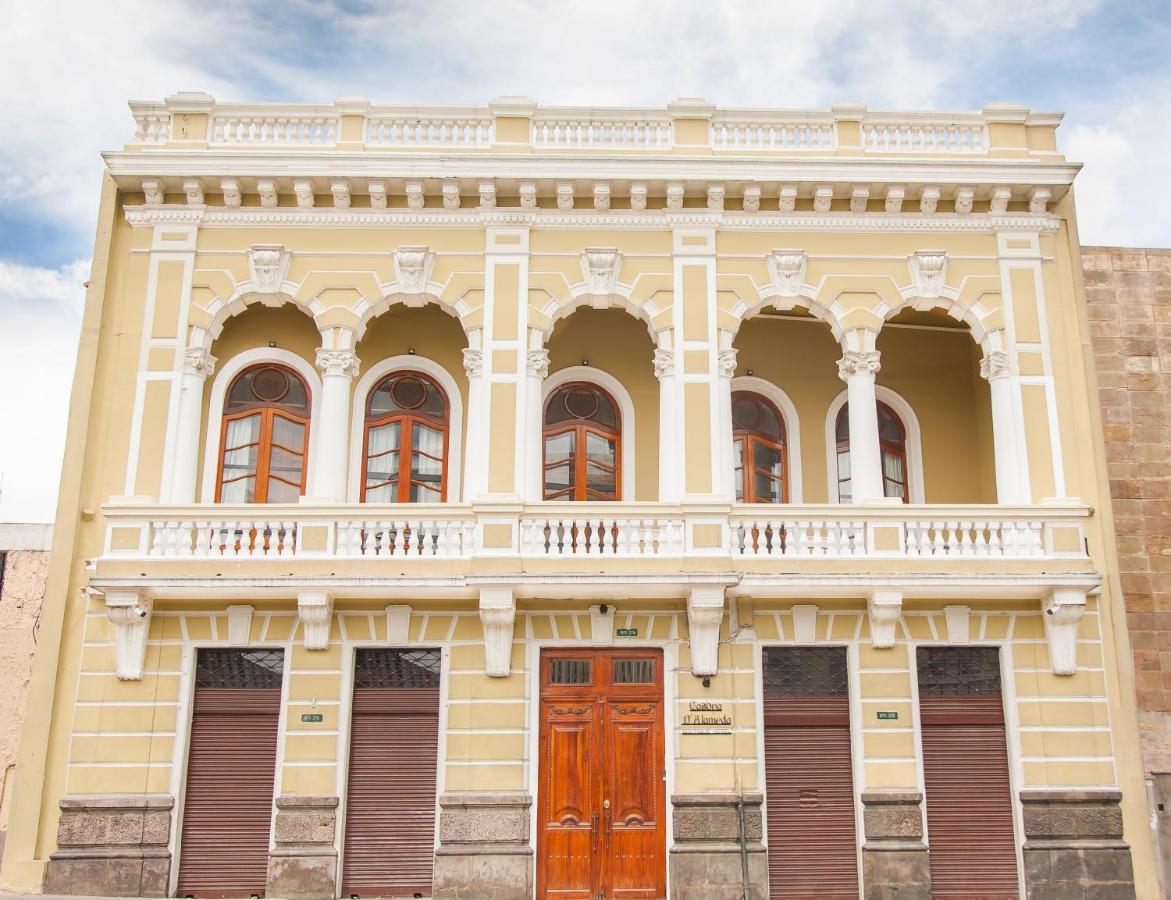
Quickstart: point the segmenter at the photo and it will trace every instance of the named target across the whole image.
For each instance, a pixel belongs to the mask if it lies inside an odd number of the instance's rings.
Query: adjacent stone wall
[[[1170,867],[1167,811],[1158,809],[1163,785],[1171,771],[1171,620],[1171,418],[1171,249],[1137,249],[1110,247],[1083,247],[1082,255],[1091,332],[1097,370],[1111,492],[1117,529],[1119,565],[1135,662],[1139,716],[1145,763],[1155,802],[1153,817],[1160,831],[1162,876],[1167,897]]]
[[[931,900],[931,881],[928,849],[924,842],[922,795],[918,792],[873,791],[861,794],[864,811],[863,878],[864,897],[868,900]]]
[[[332,900],[336,897],[337,853],[334,843],[339,799],[335,797],[311,797],[281,796],[276,799],[277,811],[274,824],[274,846],[270,856],[266,896],[285,898],[289,900]]]
[[[1025,841],[1023,853],[1026,885],[1030,900],[1066,900],[1070,898],[1091,898],[1095,900],[1134,900],[1136,893],[1129,845],[1122,840],[1123,823],[1120,805],[1121,792],[1108,790],[1032,790],[1021,792]]]
[[[706,900],[765,900],[768,896],[768,867],[763,838],[762,793],[745,793],[742,831],[739,804],[741,796],[733,793],[673,795],[673,845],[670,851],[669,865],[671,896],[678,899],[702,897]],[[745,858],[747,856],[748,890],[743,891]]]
[[[51,855],[46,869],[44,891],[49,894],[132,897],[167,897],[171,858],[168,846],[174,800],[169,796],[157,795],[119,796],[66,797],[60,803],[61,814],[57,839],[58,849]]]
[[[433,886],[434,900],[527,900],[532,895],[534,882],[534,862],[529,825],[532,796],[522,793],[448,793],[440,796],[439,838],[440,845],[436,853]]]

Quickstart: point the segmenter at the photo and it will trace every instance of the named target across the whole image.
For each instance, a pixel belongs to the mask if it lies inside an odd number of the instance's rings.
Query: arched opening
[[[294,503],[305,492],[311,400],[309,388],[299,374],[290,367],[264,361],[237,374],[228,390],[223,410],[220,456],[216,495],[217,503]]]
[[[543,418],[543,498],[547,500],[580,501],[613,501],[621,498],[621,416],[615,400],[597,384],[577,380],[562,386],[546,399]]]
[[[760,393],[742,390],[733,392],[731,397],[735,475],[734,481],[737,502],[754,503],[787,503],[790,495],[786,428],[783,417],[775,405]]]
[[[388,373],[371,390],[366,401],[363,446],[363,473],[361,501],[371,503],[441,502],[446,500],[449,426],[449,400],[437,381],[420,372],[407,370]]]
[[[888,403],[877,400],[877,411],[883,493],[885,497],[901,499],[905,503],[911,502],[910,484],[911,480],[908,459],[907,428],[902,419]],[[848,408],[848,403],[843,403],[836,416],[835,431],[835,451],[837,463],[837,498],[840,503],[852,502]]]

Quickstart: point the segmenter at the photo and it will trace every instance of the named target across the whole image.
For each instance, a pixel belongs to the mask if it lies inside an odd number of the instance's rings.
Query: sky
[[[676,97],[700,97],[727,107],[825,107],[836,101],[859,101],[874,109],[976,109],[998,100],[1067,113],[1058,137],[1067,156],[1086,165],[1075,186],[1082,243],[1171,247],[1171,152],[1171,1],[989,0],[962,3],[943,0],[555,0],[252,0],[0,0],[0,424],[0,521],[49,521],[53,518],[85,280],[89,272],[104,150],[120,148],[133,134],[127,100],[157,100],[182,90],[205,90],[221,100],[325,103],[342,96],[365,96],[380,104],[484,104],[496,96],[523,95],[548,105],[663,106]]]

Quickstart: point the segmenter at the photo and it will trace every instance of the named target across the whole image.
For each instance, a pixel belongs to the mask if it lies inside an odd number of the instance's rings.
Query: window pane
[[[382,484],[376,487],[367,487],[364,500],[368,503],[394,503],[397,499],[397,492],[398,486],[396,482],[386,484]]]
[[[413,449],[437,458],[442,458],[444,432],[417,422],[414,426],[413,439]]]
[[[614,494],[616,490],[616,473],[612,470],[603,468],[593,463],[587,462],[587,490],[609,494]]]
[[[242,418],[227,421],[225,441],[225,448],[231,448],[258,441],[260,432],[260,415],[256,414]]]
[[[754,476],[754,491],[756,500],[762,502],[781,502],[781,483],[764,473],[756,472]]]
[[[576,439],[575,432],[566,432],[561,434],[550,436],[545,439],[545,457],[547,464],[568,459],[574,454]]]
[[[754,443],[754,464],[757,469],[765,470],[778,479],[783,474],[782,463],[782,454],[778,449],[761,443]]]
[[[394,422],[369,429],[367,455],[372,457],[399,449],[400,423]]]
[[[296,451],[303,451],[305,428],[303,424],[291,421],[280,416],[273,416],[273,442]]]
[[[616,441],[587,432],[586,439],[587,459],[610,466],[614,465],[616,450]]]
[[[279,476],[285,480],[300,483],[303,457],[299,454],[291,453],[283,448],[274,446],[271,451],[270,462],[270,473]]]
[[[848,404],[844,404],[840,410],[837,417],[835,431],[836,439],[839,444],[848,444],[849,440],[848,409]]]
[[[545,492],[560,492],[573,487],[573,467],[568,464],[560,464],[546,470],[545,479]]]
[[[736,500],[743,503],[744,497],[744,470],[741,468],[737,468],[734,472],[735,488]]]
[[[224,455],[224,480],[239,476],[247,471],[254,471],[257,465],[258,453],[258,446],[254,444],[236,449],[226,451]]]
[[[903,460],[900,455],[884,451],[882,454],[882,465],[884,477],[899,482],[905,482],[905,477]]]
[[[221,502],[228,503],[253,503],[255,496],[255,477],[250,477],[225,483],[221,487]]]
[[[877,404],[879,435],[881,441],[902,445],[904,441],[903,428],[900,420],[890,407],[883,403]]]
[[[434,486],[412,482],[409,489],[409,502],[434,503],[441,502],[442,496],[440,487],[437,482]]]
[[[277,478],[269,478],[268,483],[268,491],[267,502],[272,503],[290,503],[297,502],[300,495],[300,491],[299,486],[289,484]]]
[[[368,461],[366,480],[368,493],[371,486],[380,484],[389,481],[397,481],[399,476],[399,453],[395,451]]]
[[[839,479],[848,480],[851,476],[851,465],[850,454],[848,450],[839,449],[837,453],[838,472]]]

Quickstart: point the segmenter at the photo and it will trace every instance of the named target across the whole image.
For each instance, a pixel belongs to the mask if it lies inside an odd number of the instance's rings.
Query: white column
[[[682,499],[684,467],[681,424],[682,410],[680,386],[676,369],[676,355],[673,349],[659,347],[654,352],[653,362],[655,375],[659,382],[659,497],[660,502],[677,502]]]
[[[169,495],[166,500],[172,503],[194,503],[199,459],[199,442],[204,400],[204,389],[207,378],[214,372],[216,360],[203,346],[192,346],[185,351],[183,374],[181,378]]]
[[[713,461],[717,471],[713,473],[713,493],[725,496],[730,502],[735,500],[735,491],[733,449],[733,431],[731,413],[732,380],[735,374],[738,350],[728,347],[719,351],[718,358],[717,381],[712,418],[717,437],[717,451]]]
[[[850,444],[851,493],[853,503],[857,504],[880,499],[884,497],[875,389],[875,375],[880,367],[880,354],[876,351],[845,351],[838,363],[840,376],[847,386],[848,417]]]
[[[348,463],[351,390],[352,380],[359,372],[359,361],[353,349],[329,349],[317,348],[317,365],[322,373],[322,387],[318,419],[317,452],[312,481],[312,497],[341,502],[345,500]]]
[[[489,435],[487,425],[486,405],[488,401],[484,372],[483,351],[475,346],[462,349],[463,363],[469,386],[466,449],[464,459],[464,503],[472,503],[487,490],[487,455]]]
[[[1031,500],[1025,480],[1025,456],[1016,424],[1017,418],[1013,400],[1014,393],[1009,355],[1002,351],[986,351],[980,363],[980,375],[989,381],[993,430],[997,499],[1000,504],[1027,504]]]
[[[549,368],[549,356],[546,349],[527,350],[524,408],[525,413],[522,425],[522,439],[526,460],[521,496],[525,502],[539,502],[543,497],[543,416],[544,396],[543,381],[547,377]]]

